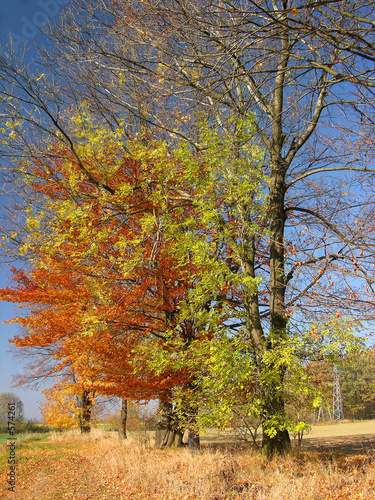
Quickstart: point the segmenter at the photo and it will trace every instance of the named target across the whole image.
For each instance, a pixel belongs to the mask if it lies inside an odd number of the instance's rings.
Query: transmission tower
[[[338,371],[337,365],[334,365],[334,371],[333,369],[334,374],[333,397],[333,410],[332,421],[339,421],[344,419],[343,406],[341,390],[339,370]]]
[[[321,421],[326,422],[326,420],[332,421],[332,416],[329,405],[322,401],[321,405],[320,405],[317,418],[316,419],[315,410],[314,413],[314,426],[315,424],[315,423]]]

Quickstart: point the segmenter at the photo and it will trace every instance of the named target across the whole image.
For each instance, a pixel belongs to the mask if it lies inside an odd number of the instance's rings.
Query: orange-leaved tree
[[[41,405],[40,410],[46,423],[56,428],[64,429],[71,428],[79,428],[83,434],[91,431],[91,425],[96,421],[93,417],[95,401],[95,393],[77,383],[74,379],[74,373],[72,372],[70,377],[59,378],[54,385],[43,390],[45,397],[45,402]]]
[[[134,400],[160,398],[167,403],[175,386],[190,387],[192,374],[188,369],[166,366],[159,372],[149,366],[147,357],[153,351],[157,354],[164,349],[171,334],[178,337],[187,347],[199,332],[200,337],[209,333],[195,328],[190,319],[178,317],[180,304],[186,295],[190,284],[186,279],[186,270],[194,267],[189,263],[181,264],[169,250],[170,245],[164,235],[163,219],[166,211],[171,210],[176,220],[184,220],[191,211],[191,203],[184,203],[184,196],[176,180],[177,170],[166,176],[159,157],[134,159],[108,140],[103,148],[93,153],[91,144],[80,145],[80,160],[58,144],[51,144],[50,154],[44,159],[27,164],[27,184],[30,197],[38,196],[38,204],[28,209],[24,242],[19,250],[29,261],[29,271],[14,270],[15,287],[1,290],[0,299],[19,303],[29,308],[29,314],[14,319],[24,327],[24,333],[13,340],[16,346],[51,346],[57,362],[53,372],[68,366],[75,370],[83,384],[89,381],[91,390]]]

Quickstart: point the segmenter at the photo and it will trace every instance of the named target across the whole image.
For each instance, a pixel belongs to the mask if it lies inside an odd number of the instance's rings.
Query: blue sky
[[[25,62],[30,63],[37,53],[37,47],[43,43],[43,36],[37,32],[44,22],[53,21],[70,0],[0,0],[1,4],[0,17],[0,47],[4,48],[12,36],[16,55],[20,54],[24,47],[26,48]],[[2,323],[18,314],[17,308],[12,304],[0,302],[0,393],[11,391],[17,394],[24,403],[25,414],[26,418],[40,418],[39,405],[44,398],[40,391],[23,390],[10,387],[12,376],[22,371],[22,364],[9,353],[10,344],[7,340],[18,333],[18,325]],[[6,286],[10,272],[9,267],[0,264],[0,287]],[[0,212],[2,207],[0,197]]]
[[[14,46],[16,54],[25,46],[27,50],[26,55],[30,58],[35,56],[35,52],[34,45],[38,45],[42,43],[43,39],[42,35],[38,33],[39,28],[45,23],[54,19],[69,2],[69,0],[12,0],[9,2],[6,0],[1,0],[0,33],[0,43],[2,46],[9,41],[11,35],[13,39]]]

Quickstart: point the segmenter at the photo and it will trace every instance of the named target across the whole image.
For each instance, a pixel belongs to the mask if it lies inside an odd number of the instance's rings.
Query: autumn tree
[[[99,128],[92,129],[91,142],[76,144],[86,171],[82,172],[71,155],[53,145],[55,156],[36,162],[27,161],[27,191],[43,199],[41,211],[38,206],[28,207],[23,234],[24,241],[18,250],[20,255],[27,256],[32,266],[28,272],[14,270],[15,287],[1,290],[1,298],[31,307],[31,313],[15,319],[25,328],[24,334],[13,340],[19,348],[47,348],[59,362],[57,366],[47,367],[48,375],[73,367],[84,390],[89,385],[91,390],[133,399],[165,398],[173,386],[184,382],[188,376],[184,370],[176,371],[167,370],[157,374],[142,363],[142,356],[134,360],[134,349],[138,344],[140,353],[145,343],[162,349],[166,333],[176,322],[173,316],[187,287],[173,266],[174,258],[165,253],[158,212],[159,189],[160,165],[151,159],[134,160],[113,143],[114,137]],[[186,321],[179,324],[176,334],[190,338],[194,333],[193,327]],[[105,175],[110,182],[104,192],[92,178],[93,172],[98,177]],[[176,189],[172,178],[164,186],[173,193]],[[81,118],[84,127],[89,126],[88,116]],[[107,161],[108,169],[103,169],[102,160]],[[33,374],[34,379],[41,375],[40,371]],[[106,149],[99,143],[104,138]],[[55,388],[51,397],[58,397]],[[57,176],[50,176],[52,168]],[[186,214],[187,206],[179,216]]]
[[[165,153],[175,150],[173,165],[179,165],[180,182],[162,196],[166,214],[178,213],[169,200],[195,207],[194,217],[168,222],[166,233],[169,240],[184,243],[169,250],[179,263],[194,262],[191,281],[193,293],[183,297],[178,310],[183,321],[194,322],[199,331],[212,332],[212,326],[220,325],[222,349],[216,352],[212,343],[193,343],[189,348],[193,356],[175,356],[175,370],[197,369],[202,359],[208,359],[212,375],[207,384],[223,376],[214,371],[219,359],[230,368],[224,380],[236,382],[240,391],[246,374],[249,394],[256,394],[257,412],[264,424],[263,445],[268,454],[286,451],[290,445],[285,407],[290,369],[318,355],[320,343],[326,356],[342,356],[349,336],[346,326],[340,337],[340,317],[369,316],[373,302],[372,287],[373,243],[370,223],[374,213],[367,194],[373,187],[372,153],[362,132],[371,128],[371,89],[374,68],[367,65],[373,49],[373,7],[371,2],[281,2],[202,1],[86,2],[74,1],[72,11],[53,28],[54,52],[47,57],[55,62],[54,78],[46,71],[35,78],[10,57],[2,62],[2,111],[8,120],[4,154],[22,159],[10,173],[26,169],[24,158],[38,159],[59,156],[49,148],[52,141],[67,148],[79,172],[106,196],[115,194],[109,180],[110,162],[103,162],[100,174],[84,162],[63,104],[67,101],[82,113],[82,98],[96,118],[111,130],[123,130],[117,139],[127,149],[130,134],[147,125],[163,131],[167,139],[162,149],[143,136],[141,144],[132,155],[155,156],[163,167],[170,164]],[[47,170],[48,178],[57,184],[62,182],[52,169]],[[193,403],[196,386],[187,391]],[[237,363],[226,362],[241,359],[242,372]],[[232,321],[236,310],[240,321]],[[321,325],[311,322],[319,316]],[[177,336],[171,342],[178,349]],[[88,138],[89,128],[80,135]]]
[[[114,411],[113,407],[111,411],[109,411],[102,417],[101,422],[109,426],[110,429],[115,430],[120,429],[119,438],[122,439],[129,437],[129,433],[139,435],[143,432],[155,429],[155,415],[154,411],[147,408],[144,405],[132,402],[128,402],[125,406],[121,401],[121,407],[118,411]],[[123,412],[126,411],[126,423],[125,428],[122,429],[124,422],[124,417]],[[118,404],[116,408],[118,409]]]
[[[370,419],[374,418],[375,405],[374,394],[374,386],[375,382],[374,373],[374,349],[367,348],[357,355],[350,355],[345,358],[340,365],[340,380],[341,384],[345,418],[364,419]]]
[[[80,428],[81,433],[87,433],[91,431],[92,412],[95,399],[94,394],[81,388],[75,383],[70,374],[70,377],[60,378],[54,385],[43,390],[45,397],[45,402],[41,405],[40,410],[45,422],[53,427],[62,429],[73,428]]]
[[[197,112],[209,114],[211,125],[229,131],[232,125],[256,112],[257,140],[266,152],[264,173],[268,198],[267,245],[250,235],[245,252],[251,278],[261,277],[265,288],[250,294],[247,307],[249,320],[248,333],[261,360],[287,339],[287,329],[303,330],[317,310],[325,314],[354,314],[360,296],[354,276],[361,275],[366,288],[366,273],[371,272],[372,250],[364,239],[369,233],[358,219],[358,194],[371,179],[369,157],[357,129],[351,131],[350,148],[345,144],[349,133],[340,128],[339,113],[344,112],[350,122],[363,102],[355,95],[356,87],[344,83],[353,81],[353,74],[365,93],[372,82],[373,72],[365,65],[372,48],[371,3],[341,7],[340,2],[327,5],[289,2],[268,3],[218,2],[106,2],[101,12],[93,2],[89,16],[68,15],[54,31],[54,40],[59,45],[60,64],[64,64],[64,49],[74,46],[74,56],[65,59],[70,62],[79,61],[81,72],[70,73],[74,82],[82,83],[82,75],[89,84],[83,86],[94,108],[100,101],[100,111],[110,119],[122,110],[140,116],[140,110],[133,106],[133,98],[141,92],[148,95],[147,104],[141,111],[143,117],[151,123],[188,140],[199,150],[202,146],[191,124]],[[267,388],[264,395],[264,412],[272,421],[283,418],[283,397]],[[269,441],[265,432],[265,448],[281,450],[289,446],[288,432],[281,427]],[[268,263],[258,266],[254,254],[268,247]],[[273,386],[282,386],[286,368],[280,366]],[[364,251],[362,273],[357,265]],[[365,175],[352,176],[355,171],[368,171]],[[366,290],[362,288],[364,306],[367,299]],[[288,319],[295,309],[295,322]],[[348,177],[338,176],[338,172],[348,172]],[[367,207],[367,221],[372,209]]]

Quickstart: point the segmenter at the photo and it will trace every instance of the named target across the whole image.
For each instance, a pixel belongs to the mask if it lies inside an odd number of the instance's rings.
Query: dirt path
[[[0,500],[109,500],[124,499],[128,500],[128,496],[122,494],[122,484],[113,480],[109,473],[102,474],[98,464],[103,462],[102,450],[96,441],[85,440],[77,443],[64,442],[49,446],[48,441],[38,446],[33,443],[24,443],[18,451],[20,460],[17,469],[17,475],[15,492],[4,491],[0,492]]]

